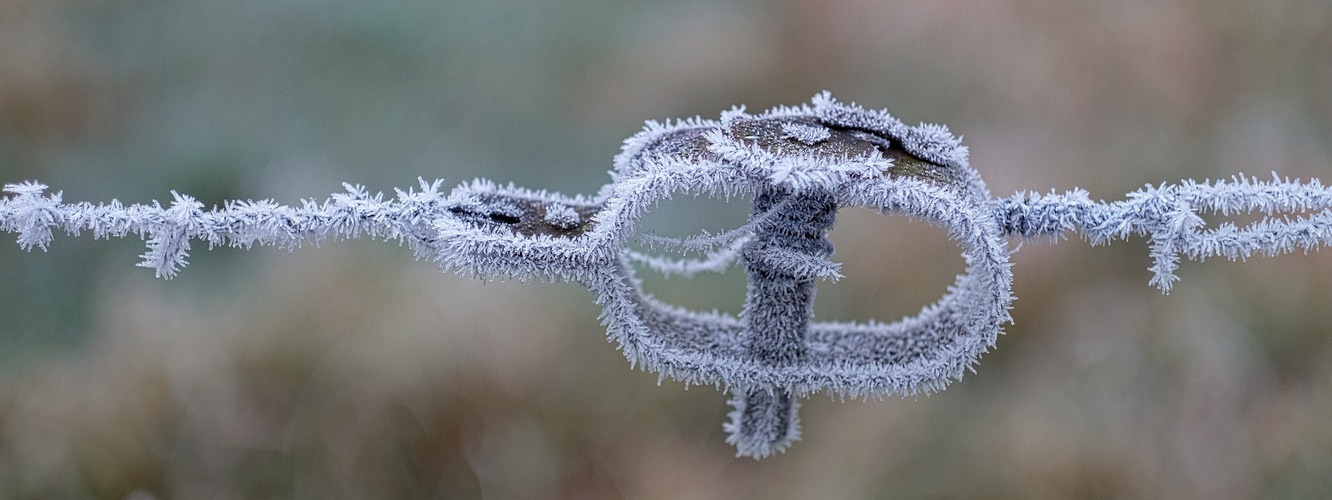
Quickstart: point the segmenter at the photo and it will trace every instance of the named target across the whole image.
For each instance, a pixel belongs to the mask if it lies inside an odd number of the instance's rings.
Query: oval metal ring
[[[977,173],[964,163],[942,152],[918,150],[933,130],[902,126],[883,114],[816,99],[814,107],[782,108],[754,117],[737,110],[724,115],[720,121],[690,120],[662,126],[653,124],[629,141],[616,162],[615,181],[596,219],[599,226],[628,228],[613,237],[620,248],[633,234],[633,222],[655,204],[675,194],[750,194],[777,186],[798,195],[832,195],[837,206],[872,207],[884,213],[919,218],[944,227],[959,244],[968,267],[937,303],[924,307],[918,316],[891,323],[810,323],[800,358],[777,363],[755,357],[746,349],[747,327],[741,317],[694,312],[659,302],[642,291],[624,254],[583,282],[598,294],[611,338],[618,341],[627,357],[649,370],[688,383],[781,389],[799,396],[821,391],[853,396],[882,396],[938,390],[969,368],[997,340],[1012,300],[1008,242],[995,221],[989,196]]]

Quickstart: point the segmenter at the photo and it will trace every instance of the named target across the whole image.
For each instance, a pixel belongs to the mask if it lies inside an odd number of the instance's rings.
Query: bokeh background
[[[1310,498],[1332,496],[1332,253],[1183,264],[1180,284],[1166,297],[1147,285],[1149,260],[1142,239],[1094,249],[1081,240],[1026,243],[1015,256],[1015,322],[973,373],[937,395],[865,402],[814,397],[803,407],[805,438],[783,455],[758,462],[737,458],[723,440],[726,394],[634,370],[604,337],[590,294],[575,285],[481,282],[443,273],[392,244],[352,240],[298,251],[198,249],[180,277],[167,282],[134,265],[145,248],[137,239],[98,241],[60,236],[45,254],[0,243],[0,498]],[[168,201],[173,189],[212,204],[232,198],[323,199],[347,181],[386,191],[436,177],[451,185],[477,177],[570,193],[595,193],[620,143],[646,120],[716,114],[738,103],[752,110],[803,102],[820,90],[917,121],[948,123],[971,146],[972,160],[997,196],[1080,186],[1109,201],[1148,183],[1249,174],[1332,179],[1332,4],[1323,0],[895,2],[861,0],[705,1],[0,0],[0,182],[40,179],[72,200]],[[962,268],[958,250],[938,228],[861,211],[843,211],[833,237],[849,277],[820,289],[819,319],[894,319],[936,299]],[[677,236],[739,224],[747,202],[677,199],[650,215],[649,227]],[[647,279],[649,291],[690,307],[738,311],[744,283],[735,273],[690,281]]]

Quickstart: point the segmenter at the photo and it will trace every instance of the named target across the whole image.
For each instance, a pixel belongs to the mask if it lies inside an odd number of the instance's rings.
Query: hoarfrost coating
[[[724,426],[739,455],[759,458],[784,450],[799,436],[798,400],[814,392],[875,398],[940,390],[963,374],[997,339],[1012,303],[1008,237],[1059,238],[1073,231],[1097,246],[1138,234],[1150,239],[1151,284],[1169,292],[1180,257],[1242,259],[1318,248],[1332,238],[1332,193],[1317,181],[1248,178],[1147,186],[1116,202],[1093,201],[1085,190],[993,198],[968,159],[967,149],[944,125],[907,126],[887,113],[837,101],[824,91],[807,104],[749,115],[742,106],[723,113],[718,120],[652,121],[624,143],[607,183],[594,197],[568,196],[475,179],[443,195],[439,179],[387,198],[351,184],[325,201],[303,200],[298,208],[269,201],[232,201],[208,211],[194,198],[173,192],[172,204],[68,203],[37,181],[6,185],[0,204],[0,230],[17,233],[20,247],[47,249],[55,231],[106,238],[136,234],[148,239],[142,265],[169,279],[186,265],[193,240],[248,249],[255,244],[288,248],[365,235],[406,244],[417,257],[436,261],[444,269],[482,278],[579,281],[596,294],[604,324],[631,364],[689,384],[712,384],[732,392],[730,422]],[[841,277],[826,235],[840,207],[871,207],[885,214],[912,216],[945,227],[968,265],[944,296],[915,316],[893,323],[823,323],[810,321],[817,280]],[[641,291],[633,264],[664,274],[716,273],[740,262],[750,282],[740,316],[689,311],[657,301]],[[638,233],[637,221],[660,202],[677,195],[750,196],[754,213],[745,225],[722,233],[674,239]],[[1267,217],[1242,228],[1229,223],[1208,230],[1199,214],[1256,212]],[[679,259],[627,249],[632,240],[654,249],[702,252],[699,259]]]

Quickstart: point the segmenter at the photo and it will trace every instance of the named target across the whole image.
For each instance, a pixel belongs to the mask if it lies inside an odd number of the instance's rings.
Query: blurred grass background
[[[933,396],[866,403],[813,398],[803,408],[805,439],[781,456],[754,463],[723,443],[724,395],[708,387],[685,388],[630,367],[605,338],[589,294],[572,284],[483,283],[447,274],[391,245],[359,240],[297,251],[196,249],[189,268],[169,283],[135,266],[142,241],[60,237],[45,255],[0,243],[0,498],[1315,498],[1332,493],[1332,254],[1183,264],[1180,285],[1167,297],[1147,285],[1149,260],[1142,240],[1095,249],[1080,241],[1028,244],[1015,256],[1015,323],[970,376]],[[271,0],[0,0],[0,182],[40,179],[71,200],[145,202],[179,190],[211,204],[230,198],[322,199],[346,181],[384,190],[442,176],[448,185],[478,177],[571,193],[595,193],[622,141],[649,119],[715,115],[737,103],[755,110],[803,102],[820,90],[916,121],[945,122],[971,146],[972,160],[997,196],[1080,186],[1111,200],[1146,183],[1250,174],[1332,179],[1332,4],[1321,0],[904,2],[787,0],[778,2]],[[845,210],[833,235],[849,278],[820,290],[820,319],[894,319],[936,299],[962,266],[956,247],[936,227]],[[691,307],[739,310],[744,282],[731,275],[692,281],[648,279],[649,290]],[[677,224],[700,213],[711,223],[743,219],[747,204],[677,200],[653,213],[663,233],[690,234],[700,226]]]

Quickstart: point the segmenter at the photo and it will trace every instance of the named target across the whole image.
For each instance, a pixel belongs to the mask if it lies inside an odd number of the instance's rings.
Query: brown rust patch
[[[731,127],[732,136],[776,154],[805,154],[831,158],[854,158],[875,155],[894,161],[894,166],[886,172],[891,178],[909,177],[921,179],[942,185],[950,185],[958,181],[958,175],[951,169],[914,156],[904,150],[898,142],[866,130],[829,126],[811,117],[784,117],[744,120],[737,120]],[[811,145],[784,133],[784,127],[789,124],[826,128],[829,132],[828,137]]]
[[[732,137],[750,145],[755,145],[773,154],[811,155],[829,158],[853,158],[876,155],[893,160],[895,166],[886,172],[892,178],[915,178],[941,185],[951,185],[960,181],[962,177],[953,169],[913,156],[902,148],[899,142],[867,130],[829,126],[812,117],[771,117],[733,120],[726,132]],[[712,127],[696,127],[676,131],[660,138],[643,149],[636,161],[646,157],[669,157],[690,161],[719,161],[708,149],[709,143],[704,136]],[[810,144],[786,134],[784,128],[788,125],[826,128],[829,133],[826,138]]]
[[[595,205],[565,205],[575,211],[579,216],[578,224],[566,227],[548,222],[546,218],[547,212],[555,203],[540,200],[492,194],[478,197],[485,210],[466,207],[456,207],[448,209],[453,215],[475,226],[503,228],[524,236],[545,235],[555,237],[575,238],[584,235],[592,226],[591,219],[602,207]]]

